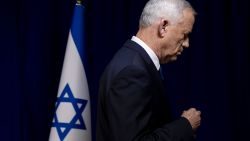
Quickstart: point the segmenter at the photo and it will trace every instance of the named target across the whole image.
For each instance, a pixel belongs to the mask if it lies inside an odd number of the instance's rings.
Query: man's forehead
[[[193,11],[189,8],[185,9],[183,12],[183,16],[181,22],[179,23],[182,27],[183,26],[184,29],[188,31],[186,32],[191,32],[193,27],[193,25],[195,21],[195,17]]]

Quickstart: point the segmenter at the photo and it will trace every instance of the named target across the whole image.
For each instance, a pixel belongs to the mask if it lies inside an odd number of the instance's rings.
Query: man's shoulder
[[[134,66],[143,67],[141,68],[145,67],[146,63],[142,56],[140,55],[141,54],[132,49],[125,46],[123,46],[114,56],[110,62],[108,66],[108,68],[115,68],[120,70],[128,66]]]

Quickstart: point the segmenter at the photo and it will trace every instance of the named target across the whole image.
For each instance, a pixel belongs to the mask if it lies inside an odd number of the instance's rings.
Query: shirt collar
[[[138,37],[134,36],[133,36],[131,40],[139,44],[147,53],[153,62],[157,70],[161,69],[160,68],[160,65],[159,60],[157,56],[153,50],[145,43],[140,39]]]

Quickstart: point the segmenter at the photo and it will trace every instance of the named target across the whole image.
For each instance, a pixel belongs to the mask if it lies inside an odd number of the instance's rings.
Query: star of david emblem
[[[82,112],[83,112],[86,106],[87,102],[87,100],[75,98],[68,84],[66,84],[66,85],[60,96],[60,97],[57,98],[55,110],[56,111],[54,117],[52,124],[52,127],[55,127],[57,131],[61,141],[65,140],[64,139],[70,131],[72,129],[77,129],[86,130],[86,127],[82,116]],[[72,115],[71,119],[67,122],[63,121],[59,121],[60,117],[58,114],[68,114],[62,110],[63,112],[64,113],[59,113],[58,111],[63,104],[64,104],[74,110],[75,114],[76,115]]]

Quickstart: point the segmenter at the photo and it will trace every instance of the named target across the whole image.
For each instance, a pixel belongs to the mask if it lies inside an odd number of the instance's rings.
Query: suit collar
[[[137,43],[131,40],[127,40],[124,45],[124,46],[133,50],[139,53],[142,58],[150,65],[156,69],[154,70],[157,70],[153,62],[145,50]]]
[[[160,65],[159,60],[157,56],[153,50],[144,42],[139,38],[135,36],[133,36],[131,40],[135,42],[141,46],[147,53],[153,62],[155,66],[157,69],[158,71],[160,67]]]
[[[159,74],[157,69],[156,69],[155,65],[147,53],[140,45],[135,42],[131,40],[127,40],[124,45],[124,47],[131,49],[139,53],[140,55],[144,60],[147,64],[148,65],[146,65],[152,74],[156,75],[156,76],[160,81],[161,79],[161,78]]]

